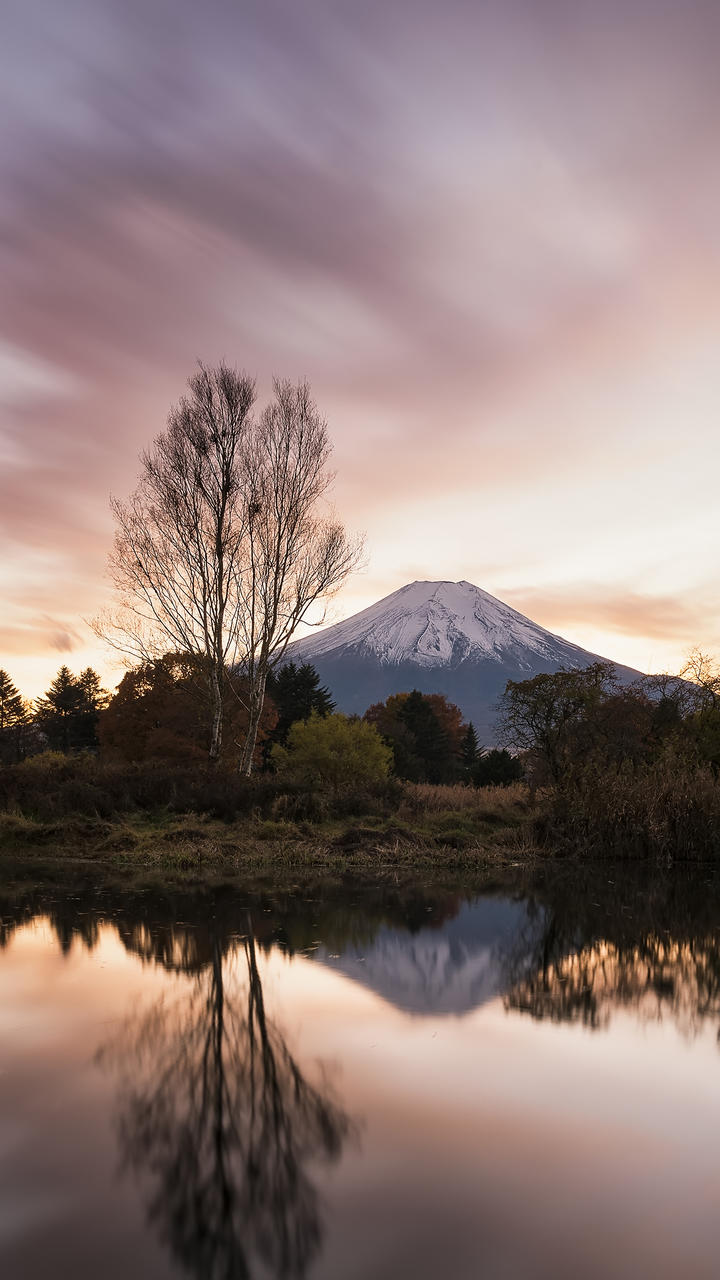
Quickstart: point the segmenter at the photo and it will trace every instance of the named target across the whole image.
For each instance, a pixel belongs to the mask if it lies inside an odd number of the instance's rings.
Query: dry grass
[[[669,861],[720,858],[720,784],[710,768],[694,766],[680,757],[669,755],[651,765],[629,766],[582,774],[574,788],[559,791],[548,813],[548,837],[553,846],[560,840],[570,845],[574,852],[592,856],[649,857]]]
[[[285,868],[393,873],[399,868],[476,867],[497,859],[506,861],[530,849],[534,812],[525,785],[481,788],[401,783],[394,779],[375,792],[354,791],[333,804],[323,792],[281,791],[277,779],[259,779],[253,783],[217,776],[191,778],[163,767],[146,771],[110,770],[93,759],[60,758],[58,762],[41,760],[28,769],[6,770],[0,781],[0,847],[5,852],[33,851],[121,867],[129,873],[141,867],[204,877]]]
[[[0,850],[44,854],[108,864],[132,874],[134,869],[187,873],[203,879],[221,873],[233,875],[282,869],[310,869],[331,873],[392,874],[402,870],[475,869],[533,855],[531,810],[527,788],[520,784],[476,790],[460,786],[405,785],[383,813],[368,813],[363,819],[332,817],[317,821],[266,818],[260,813],[229,823],[201,814],[125,814],[111,820],[77,815],[46,821],[0,811]]]
[[[461,784],[439,785],[406,782],[402,784],[402,799],[398,815],[410,817],[443,812],[470,814],[480,819],[489,816],[516,815],[521,811],[527,812],[530,807],[529,790],[525,783],[517,782],[506,787],[494,786],[479,788]]]

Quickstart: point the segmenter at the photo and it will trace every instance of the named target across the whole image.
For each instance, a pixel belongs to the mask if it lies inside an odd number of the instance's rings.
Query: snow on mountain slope
[[[469,582],[419,581],[407,585],[349,619],[306,636],[288,647],[286,661],[311,662],[342,712],[362,715],[370,705],[398,692],[440,693],[459,706],[465,718],[472,721],[485,747],[496,741],[497,705],[508,680],[523,680],[542,672],[584,668],[600,657],[554,634]],[[632,681],[640,674],[617,666],[619,679]]]
[[[531,656],[544,662],[582,666],[588,661],[585,651],[548,631],[481,589],[466,581],[417,581],[403,587],[347,620],[306,637],[292,645],[288,657],[300,661],[352,651],[359,657],[370,658],[386,666],[410,662],[424,668],[456,666],[467,660],[488,660],[501,663],[513,658],[520,667],[532,665]]]

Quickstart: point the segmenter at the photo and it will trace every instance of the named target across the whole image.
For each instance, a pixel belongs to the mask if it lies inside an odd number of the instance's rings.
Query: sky
[[[337,621],[415,578],[470,580],[576,644],[644,670],[678,669],[692,645],[720,654],[718,467],[720,431],[720,6],[713,0],[394,0],[206,0],[6,0],[0,58],[0,661],[26,696],[39,695],[63,661],[76,670],[93,662],[113,685],[121,676],[85,623],[109,600],[105,564],[112,536],[109,495],[126,496],[136,483],[139,451],[159,432],[197,362],[225,360],[256,375],[261,402],[276,375],[308,379],[334,440],[335,506],[350,528],[366,534],[366,563],[333,604],[329,618]]]

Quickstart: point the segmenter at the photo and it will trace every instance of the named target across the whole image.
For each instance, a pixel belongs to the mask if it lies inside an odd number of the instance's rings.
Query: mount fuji
[[[509,679],[520,680],[562,668],[579,669],[603,659],[550,632],[468,581],[417,581],[407,585],[346,620],[295,641],[287,650],[286,661],[312,663],[342,712],[363,714],[369,705],[396,693],[417,689],[425,693],[441,693],[458,704],[467,720],[472,720],[484,745],[492,745],[496,702]],[[636,679],[640,673],[617,666],[620,679]]]

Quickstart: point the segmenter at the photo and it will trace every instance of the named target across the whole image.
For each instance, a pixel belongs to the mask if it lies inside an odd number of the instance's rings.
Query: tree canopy
[[[275,706],[278,718],[275,727],[269,737],[270,743],[284,745],[290,728],[295,722],[307,720],[313,712],[322,717],[330,714],[336,707],[328,689],[320,684],[320,678],[312,663],[297,664],[290,661],[268,675],[267,692]]]
[[[631,685],[621,685],[611,664],[596,663],[584,669],[544,674],[522,682],[509,681],[500,704],[499,728],[505,744],[525,754],[529,770],[536,782],[563,786],[586,771],[590,765],[603,769],[652,763],[672,743],[684,758],[720,767],[720,681],[708,659],[703,659],[694,672],[702,677],[692,682],[683,677],[646,677]]]
[[[578,737],[599,706],[616,688],[615,670],[611,664],[599,662],[581,670],[561,670],[555,673],[542,673],[524,681],[508,681],[501,701],[498,727],[502,744],[515,750],[528,753],[551,782],[557,783],[567,773],[571,757],[578,747]]]
[[[129,761],[159,759],[186,762],[207,760],[209,742],[212,730],[211,711],[208,705],[206,665],[195,654],[169,653],[157,659],[140,663],[125,674],[100,721],[101,752],[104,757]],[[227,766],[237,766],[247,726],[248,713],[243,701],[234,694],[224,701],[221,741],[221,759]],[[268,701],[264,709],[259,740],[261,744],[277,718],[272,702]]]

